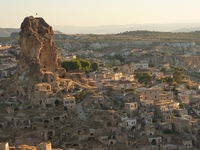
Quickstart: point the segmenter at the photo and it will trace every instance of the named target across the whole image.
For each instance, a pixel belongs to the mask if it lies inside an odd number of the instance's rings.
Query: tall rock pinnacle
[[[31,16],[25,18],[21,25],[20,38],[19,42],[21,50],[20,51],[20,61],[18,65],[18,71],[16,71],[20,74],[29,73],[29,75],[35,75],[39,78],[44,81],[41,76],[41,74],[46,74],[44,73],[48,71],[51,72],[56,76],[58,75],[63,76],[65,72],[61,67],[61,66],[60,62],[58,58],[57,49],[54,42],[53,41],[53,37],[54,33],[52,27],[47,24],[43,18],[35,18]]]
[[[16,74],[12,80],[12,85],[9,92],[17,94],[17,95],[22,101],[26,100],[30,100],[35,99],[33,100],[41,101],[41,96],[40,92],[46,93],[42,100],[44,100],[48,97],[53,93],[56,94],[55,89],[60,89],[57,85],[57,81],[61,78],[65,77],[66,73],[65,69],[61,67],[61,63],[58,57],[58,53],[57,49],[53,40],[54,34],[52,27],[47,24],[43,18],[35,18],[31,16],[25,18],[21,25],[20,38],[19,42],[20,48],[20,60],[17,66]]]

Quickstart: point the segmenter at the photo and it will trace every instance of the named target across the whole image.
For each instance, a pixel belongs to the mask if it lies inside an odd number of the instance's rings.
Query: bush
[[[152,76],[148,73],[136,73],[136,77],[138,80],[138,82],[142,83],[147,84],[151,83],[152,79]]]

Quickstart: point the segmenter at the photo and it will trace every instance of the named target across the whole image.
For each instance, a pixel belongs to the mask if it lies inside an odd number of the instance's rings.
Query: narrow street
[[[87,117],[86,116],[84,111],[82,107],[82,103],[87,100],[85,98],[84,100],[77,104],[77,106],[78,118],[82,120],[86,120]]]

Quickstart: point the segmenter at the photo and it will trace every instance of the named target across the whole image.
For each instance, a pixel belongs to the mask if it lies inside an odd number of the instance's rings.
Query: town
[[[85,44],[72,44],[63,40],[58,40],[59,36],[54,35],[55,46],[53,40],[53,32],[51,27],[44,24],[40,27],[38,22],[42,24],[44,20],[41,18],[27,17],[21,25],[20,37],[19,44],[15,44],[0,42],[0,146],[0,150],[9,150],[22,149],[28,147],[36,150],[71,150],[69,149],[85,150],[187,150],[200,149],[200,81],[199,83],[200,46],[198,42],[194,41],[172,41],[168,42],[160,40],[159,45],[153,46],[155,42],[144,40],[121,42],[110,42],[106,43],[98,42],[98,36],[94,43],[90,45],[88,49],[84,49]],[[80,40],[86,40],[83,35],[63,35],[70,39],[67,41]],[[39,25],[37,30],[30,24]],[[120,33],[123,37],[131,33]],[[38,43],[45,39],[42,44]],[[146,33],[148,31],[137,31]],[[77,65],[70,64],[72,62]],[[109,35],[113,38],[114,35]]]

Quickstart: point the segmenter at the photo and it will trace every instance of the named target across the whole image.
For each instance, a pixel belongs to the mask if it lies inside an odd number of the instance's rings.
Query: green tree
[[[179,108],[183,109],[185,107],[183,103],[179,103]]]
[[[168,84],[172,84],[174,82],[174,78],[170,77],[165,77],[161,79],[162,81],[168,83]]]
[[[124,90],[127,94],[127,92],[133,92],[137,90],[134,88],[130,88],[132,89],[126,89]]]
[[[152,76],[148,73],[136,73],[136,77],[138,80],[138,82],[146,84],[150,84],[152,80]]]
[[[92,70],[95,71],[99,69],[99,64],[95,62],[92,62],[91,67]]]
[[[90,71],[91,65],[90,61],[86,60],[80,60],[81,68],[81,70],[87,71],[88,73],[89,69]]]
[[[69,61],[65,61],[61,63],[61,66],[67,70],[65,71],[76,70],[81,70],[82,68],[81,64],[79,60],[73,59],[75,60]]]
[[[180,82],[184,77],[182,72],[178,70],[175,70],[173,73],[173,77],[176,82]]]

